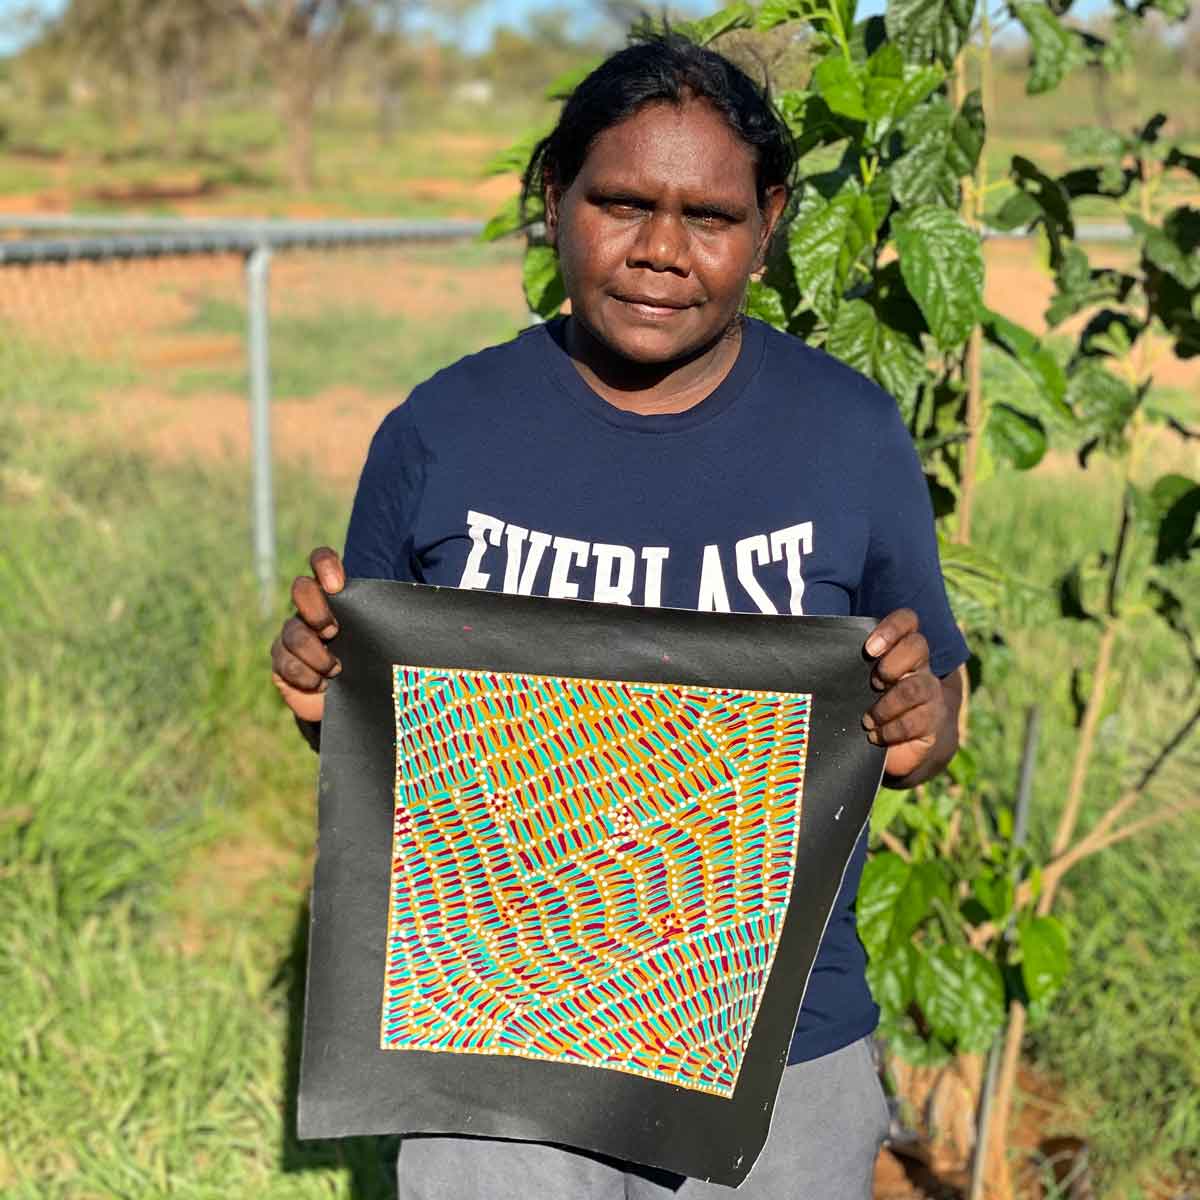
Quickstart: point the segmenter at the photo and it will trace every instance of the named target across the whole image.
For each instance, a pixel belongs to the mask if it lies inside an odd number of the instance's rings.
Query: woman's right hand
[[[297,717],[306,722],[320,723],[323,717],[325,693],[329,679],[340,673],[341,665],[325,644],[337,634],[338,628],[327,598],[341,591],[345,584],[345,571],[338,554],[328,547],[319,547],[310,554],[311,576],[300,576],[293,583],[291,595],[297,614],[286,621],[271,648],[272,680],[286,704]]]

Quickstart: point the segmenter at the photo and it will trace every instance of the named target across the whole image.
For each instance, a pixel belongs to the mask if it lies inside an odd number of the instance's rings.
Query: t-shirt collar
[[[550,364],[552,375],[575,403],[610,426],[641,433],[660,434],[686,431],[708,422],[726,410],[744,390],[761,363],[765,343],[760,323],[743,317],[741,341],[738,356],[729,372],[713,391],[697,404],[682,412],[646,415],[619,409],[595,392],[584,380],[565,349],[563,332],[566,317],[558,317],[540,327],[535,336]]]

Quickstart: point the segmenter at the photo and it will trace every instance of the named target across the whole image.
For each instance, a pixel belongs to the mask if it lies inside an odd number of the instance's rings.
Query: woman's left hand
[[[887,749],[885,768],[886,782],[893,787],[911,787],[938,773],[954,754],[958,744],[957,719],[961,696],[961,681],[958,671],[941,681],[930,670],[928,642],[920,632],[917,614],[910,609],[899,609],[882,619],[866,640],[865,653],[875,661],[870,684],[882,693],[862,719],[870,741]]]

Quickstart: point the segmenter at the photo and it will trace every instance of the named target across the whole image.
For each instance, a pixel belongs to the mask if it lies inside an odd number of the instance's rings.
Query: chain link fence
[[[416,383],[458,356],[511,335],[524,323],[518,247],[478,245],[476,224],[465,222],[197,222],[100,218],[0,218],[0,410],[4,426],[0,487],[12,519],[20,520],[20,499],[54,492],[57,504],[105,520],[105,497],[76,495],[82,467],[107,463],[106,497],[113,502],[124,483],[150,497],[150,491],[188,479],[195,496],[190,537],[203,525],[216,536],[241,538],[253,560],[264,614],[278,604],[277,489],[322,493],[341,531],[348,496],[377,423]],[[290,530],[287,537],[331,537],[328,529]]]

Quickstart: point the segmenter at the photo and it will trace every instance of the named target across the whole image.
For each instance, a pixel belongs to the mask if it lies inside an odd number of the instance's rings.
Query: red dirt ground
[[[222,391],[170,396],[153,376],[183,366],[239,367],[244,352],[240,333],[189,332],[185,325],[205,299],[238,303],[244,294],[240,260],[229,258],[166,259],[118,265],[74,264],[25,272],[23,285],[0,291],[0,318],[27,332],[31,337],[93,357],[118,359],[127,354],[149,376],[145,385],[102,396],[94,413],[73,418],[79,422],[95,421],[170,458],[247,456],[249,441],[244,397]],[[520,279],[517,261],[447,269],[427,254],[415,260],[397,251],[280,255],[272,266],[272,309],[307,315],[341,305],[424,320],[435,312],[450,319],[485,302],[510,310],[515,324],[521,320]],[[403,395],[370,395],[348,381],[310,400],[292,400],[274,407],[274,433],[278,455],[289,460],[306,457],[316,429],[336,429],[337,437],[323,439],[321,470],[337,485],[353,483],[376,423]],[[995,241],[988,245],[988,305],[1039,330],[1053,285],[1030,243]],[[1200,392],[1200,360],[1180,361],[1166,354],[1157,365],[1156,376],[1166,386]],[[1097,264],[1119,260],[1121,252],[1102,248],[1092,253]]]

